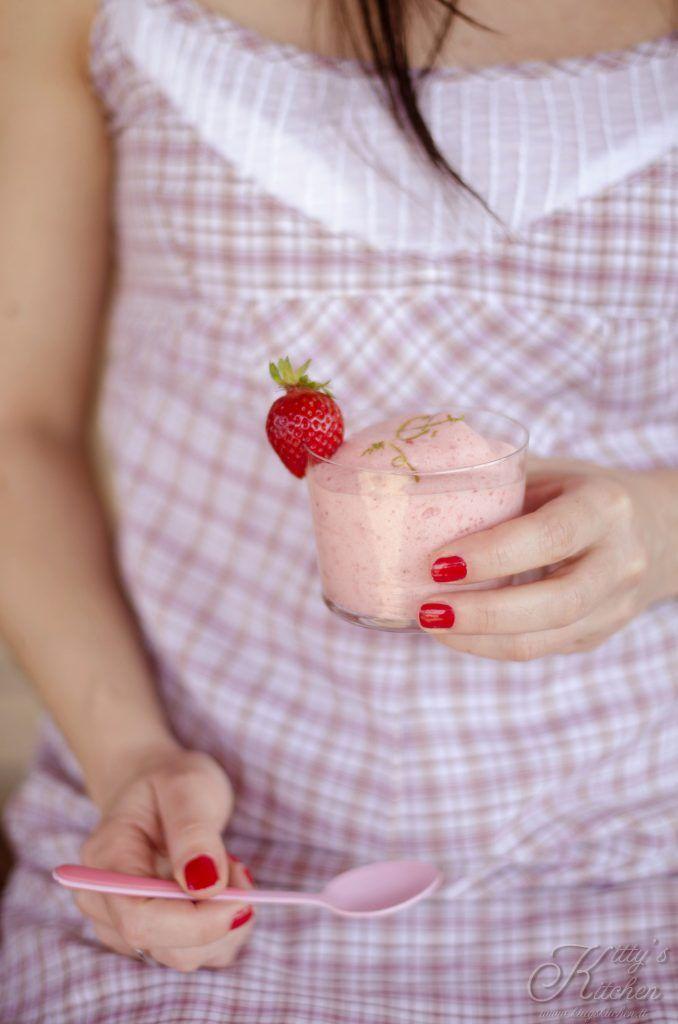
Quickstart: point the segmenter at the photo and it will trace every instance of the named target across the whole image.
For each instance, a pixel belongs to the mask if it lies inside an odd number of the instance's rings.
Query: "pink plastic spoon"
[[[431,894],[440,883],[442,877],[435,865],[414,861],[388,861],[372,863],[346,871],[331,879],[319,893],[260,889],[246,890],[227,888],[210,899],[221,901],[322,906],[342,916],[352,917],[386,915],[412,905]],[[76,865],[64,864],[53,870],[53,878],[67,888],[87,890],[122,895],[176,899],[195,899],[192,895],[184,891],[175,881],[124,874]]]

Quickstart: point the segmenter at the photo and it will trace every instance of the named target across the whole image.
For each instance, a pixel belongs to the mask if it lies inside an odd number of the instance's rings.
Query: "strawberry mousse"
[[[365,428],[341,443],[329,460],[310,455],[307,473],[324,599],[333,611],[363,626],[416,632],[418,604],[437,589],[429,572],[433,551],[468,533],[477,532],[520,514],[524,499],[527,432],[516,422],[498,414],[469,410],[462,415],[447,411],[390,418]]]

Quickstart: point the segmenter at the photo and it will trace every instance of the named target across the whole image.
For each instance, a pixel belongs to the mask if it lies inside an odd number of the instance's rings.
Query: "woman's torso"
[[[556,880],[625,878],[674,865],[676,828],[670,797],[677,663],[674,609],[669,601],[650,610],[592,654],[504,664],[452,654],[423,636],[390,638],[333,619],[320,600],[305,487],[282,470],[264,438],[268,360],[287,354],[332,378],[348,417],[357,425],[405,407],[453,402],[499,409],[530,425],[536,450],[642,469],[675,460],[678,224],[675,97],[678,63],[676,37],[643,42],[621,52],[476,70],[440,69],[422,87],[422,106],[453,166],[483,195],[500,222],[448,186],[409,149],[357,66],[277,45],[190,0],[103,0],[92,38],[92,75],[107,111],[116,154],[115,210],[118,271],[111,312],[99,424],[111,458],[121,569],[157,664],[173,726],[185,742],[213,751],[225,764],[239,796],[232,827],[258,878],[292,883],[357,860],[406,855],[438,858],[451,882],[490,857]]]

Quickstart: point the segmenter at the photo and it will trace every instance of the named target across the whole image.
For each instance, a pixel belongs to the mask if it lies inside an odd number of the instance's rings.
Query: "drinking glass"
[[[310,453],[307,474],[323,599],[332,612],[353,623],[370,628],[402,632],[419,632],[418,609],[423,599],[437,590],[430,573],[431,557],[438,547],[450,547],[457,538],[485,529],[519,515],[523,509],[528,431],[518,422],[502,414],[480,409],[463,409],[454,412],[485,439],[500,442],[501,456],[487,463],[416,473],[404,468],[376,468],[348,465]],[[495,587],[500,581],[492,581],[469,586]],[[447,590],[460,588],[446,585]]]

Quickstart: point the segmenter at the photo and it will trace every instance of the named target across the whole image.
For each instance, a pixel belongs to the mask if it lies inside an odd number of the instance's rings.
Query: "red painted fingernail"
[[[243,867],[243,871],[245,876],[250,883],[254,884],[254,879],[250,871],[247,867]]]
[[[232,920],[229,931],[240,927],[249,921],[254,916],[254,912],[252,907],[247,907],[238,913]]]
[[[464,559],[458,556],[445,556],[436,559],[431,568],[431,574],[435,582],[451,582],[460,580],[465,578],[467,574],[467,567]]]
[[[236,856],[231,853],[228,854],[228,855],[231,861],[235,862],[236,863],[241,863],[240,859]]]
[[[189,861],[185,866],[184,871],[187,888],[192,891],[199,890],[209,887],[215,884],[218,879],[218,873],[216,865],[213,859],[206,855],[201,855]]]
[[[442,629],[451,628],[455,622],[455,617],[453,609],[450,605],[442,603],[424,603],[419,610],[419,621],[421,625],[426,628],[435,628]]]

